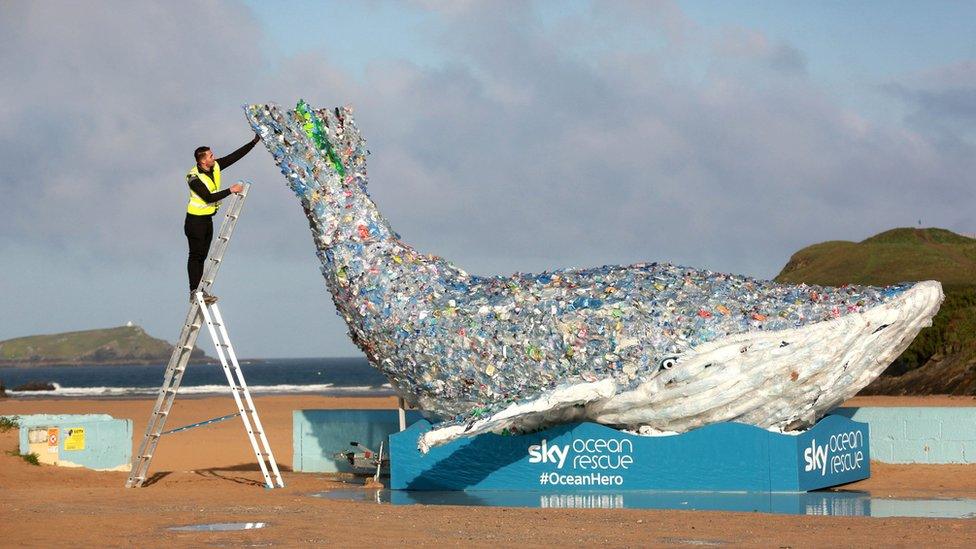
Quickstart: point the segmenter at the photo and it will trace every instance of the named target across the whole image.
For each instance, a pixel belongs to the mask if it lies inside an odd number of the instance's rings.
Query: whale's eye
[[[660,363],[660,370],[669,370],[673,368],[677,362],[677,357],[667,357],[662,359]]]

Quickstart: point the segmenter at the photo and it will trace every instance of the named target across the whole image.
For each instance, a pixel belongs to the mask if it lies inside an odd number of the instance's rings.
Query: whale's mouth
[[[694,349],[693,358],[679,367],[693,371],[679,382],[669,383],[666,377],[658,377],[633,388],[621,388],[611,379],[590,383],[567,384],[545,392],[529,401],[516,403],[488,416],[435,426],[417,441],[421,451],[467,436],[509,430],[528,432],[558,423],[587,420],[612,426],[654,432],[682,432],[714,422],[735,421],[781,431],[807,427],[869,384],[911,343],[920,330],[930,325],[944,297],[939,282],[921,282],[866,311],[787,330],[732,335]]]

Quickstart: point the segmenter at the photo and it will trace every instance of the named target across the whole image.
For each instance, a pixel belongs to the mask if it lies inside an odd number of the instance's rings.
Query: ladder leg
[[[201,303],[204,319],[211,336],[215,343],[215,348],[222,366],[236,404],[239,411],[251,444],[267,486],[272,489],[274,485],[271,479],[252,427],[249,415],[242,402],[240,393],[247,390],[242,387],[238,387],[227,361],[225,354],[225,349],[228,345],[218,337],[217,325],[223,328],[222,323],[211,318],[210,312],[205,304],[202,304],[202,296],[198,295],[198,299]],[[215,304],[210,307],[219,312]]]
[[[139,487],[145,482],[150,464],[186,368],[200,328],[200,309],[194,304],[190,309],[180,337],[168,363],[162,386],[147,424],[145,434],[133,459],[126,487]]]
[[[254,423],[264,451],[277,483],[279,487],[285,487],[264,429],[262,425],[251,395],[248,389],[234,349],[221,316],[218,308],[215,305],[212,309],[222,338],[227,344],[226,350],[231,363],[233,372],[236,376],[238,384],[243,390],[241,391],[245,399],[248,411],[252,414]]]

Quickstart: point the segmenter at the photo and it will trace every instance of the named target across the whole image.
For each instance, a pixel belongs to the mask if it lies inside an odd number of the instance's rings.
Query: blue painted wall
[[[864,407],[836,409],[833,413],[870,424],[872,459],[886,463],[930,463],[934,464],[963,463],[976,463],[976,407]]]
[[[294,410],[293,415],[293,470],[305,472],[353,472],[352,468],[346,461],[333,459],[334,453],[356,449],[349,446],[349,441],[356,441],[365,445],[374,451],[379,451],[380,441],[386,441],[384,453],[388,452],[390,435],[399,431],[398,411],[389,409],[379,410],[333,410]],[[406,415],[407,425],[422,419],[421,412],[414,410],[407,410]]]
[[[58,465],[79,466],[96,470],[128,470],[131,465],[133,423],[131,419],[116,419],[108,415],[100,414],[78,415],[54,415],[41,414],[18,416],[20,453],[25,454],[30,452],[28,434],[31,429],[55,428],[59,430],[58,452],[56,458]],[[69,431],[78,428],[84,429],[84,449],[78,450],[67,449]]]

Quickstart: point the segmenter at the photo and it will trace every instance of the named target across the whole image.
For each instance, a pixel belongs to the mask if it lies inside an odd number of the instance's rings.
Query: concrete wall
[[[346,451],[356,451],[348,442],[353,441],[359,442],[374,451],[379,451],[380,442],[384,441],[385,454],[389,445],[388,436],[399,431],[398,410],[294,410],[293,415],[293,470],[305,472],[353,472],[353,468],[344,460],[338,460],[333,457],[335,453]],[[407,426],[422,418],[420,412],[409,409],[406,413]]]
[[[19,449],[21,454],[37,453],[40,462],[59,466],[82,467],[97,470],[129,471],[131,464],[133,421],[129,419],[116,419],[104,414],[74,415],[55,415],[40,414],[18,416],[18,422],[20,426]]]
[[[832,413],[846,416],[856,421],[869,423],[870,429],[870,450],[872,460],[888,463],[929,463],[933,464],[964,463],[976,463],[976,407],[863,407],[859,408],[840,408]]]

